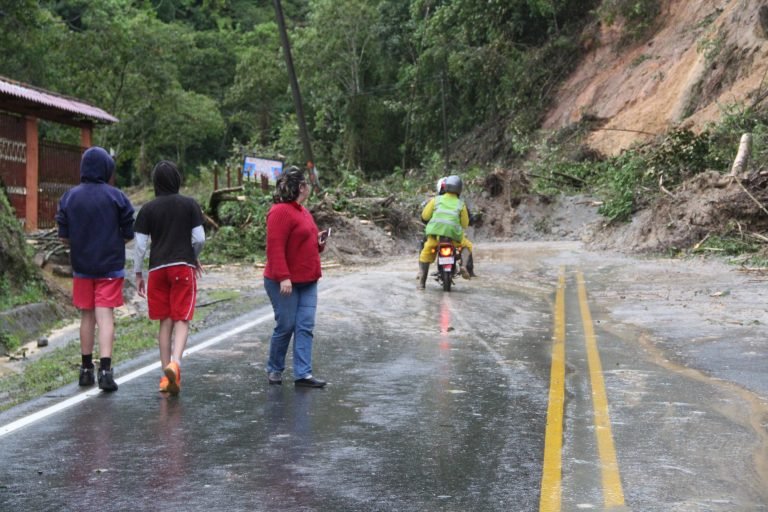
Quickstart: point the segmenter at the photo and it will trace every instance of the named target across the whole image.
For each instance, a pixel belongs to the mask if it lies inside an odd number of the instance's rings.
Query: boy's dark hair
[[[273,203],[291,202],[296,200],[299,196],[301,183],[307,183],[304,174],[300,169],[295,166],[289,166],[278,178],[276,184],[276,189],[273,198]]]
[[[175,194],[179,192],[182,180],[181,175],[175,163],[167,160],[160,160],[155,166],[152,172],[152,180],[156,196],[163,195]]]

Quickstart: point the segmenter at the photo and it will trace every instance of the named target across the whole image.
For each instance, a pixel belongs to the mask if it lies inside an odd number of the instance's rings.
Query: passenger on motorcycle
[[[464,230],[469,226],[469,213],[463,200],[459,197],[462,191],[463,186],[460,176],[452,175],[444,179],[445,193],[439,195],[427,202],[422,212],[422,218],[427,224],[425,231],[427,238],[419,257],[420,279],[420,288],[424,288],[430,265],[436,259],[436,249],[440,236],[449,237],[461,246],[462,261],[466,263],[468,254],[472,246],[470,241],[464,239]],[[470,278],[469,273],[463,265],[460,271],[465,280]],[[466,246],[462,245],[463,241],[468,242]]]

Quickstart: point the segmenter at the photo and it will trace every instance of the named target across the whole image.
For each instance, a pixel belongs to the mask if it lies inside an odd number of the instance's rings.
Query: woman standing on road
[[[317,300],[317,283],[321,276],[320,252],[325,249],[325,236],[319,232],[312,215],[303,205],[310,193],[309,186],[301,170],[291,165],[277,180],[274,202],[267,215],[267,227],[266,246],[267,259],[264,274],[264,287],[272,303],[276,324],[271,338],[267,371],[269,384],[281,384],[288,347],[293,336],[293,373],[295,386],[317,388],[323,388],[327,382],[313,377],[311,359]]]

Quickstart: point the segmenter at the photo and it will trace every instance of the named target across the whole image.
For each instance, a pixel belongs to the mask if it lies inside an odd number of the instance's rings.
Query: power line
[[[440,82],[443,80],[442,76],[438,74],[421,79],[417,82],[408,84],[384,84],[372,87],[365,90],[350,94],[343,95],[344,97],[349,98],[360,96],[373,96],[385,92],[389,92],[407,89],[428,83]]]

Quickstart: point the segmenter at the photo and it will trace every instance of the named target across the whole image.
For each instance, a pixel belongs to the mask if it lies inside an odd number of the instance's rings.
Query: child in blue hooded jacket
[[[125,194],[108,183],[115,169],[113,158],[102,147],[91,147],[82,154],[80,166],[81,183],[63,194],[60,199],[56,216],[58,235],[70,248],[70,255],[73,272],[73,304],[81,311],[80,336],[82,364],[80,369],[79,386],[93,386],[94,380],[93,350],[98,326],[98,336],[100,363],[98,375],[98,388],[108,392],[116,391],[118,387],[114,379],[111,360],[114,341],[114,308],[123,305],[123,285],[125,273],[125,243],[134,238],[134,208]]]

